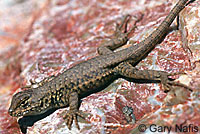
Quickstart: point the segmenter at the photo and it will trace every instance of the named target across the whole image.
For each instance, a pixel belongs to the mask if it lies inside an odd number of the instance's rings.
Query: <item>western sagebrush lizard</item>
[[[78,111],[79,106],[78,106],[80,99],[87,96],[91,94],[102,90],[115,80],[119,78],[124,78],[128,80],[133,79],[154,80],[161,83],[164,87],[165,90],[169,90],[174,85],[182,86],[188,88],[186,85],[176,82],[170,80],[169,77],[175,75],[163,71],[147,70],[139,70],[135,67],[137,63],[149,53],[166,35],[169,29],[172,22],[178,15],[181,10],[187,5],[196,0],[179,0],[169,14],[156,30],[151,34],[144,40],[136,45],[130,47],[116,52],[112,51],[126,44],[129,39],[130,33],[134,30],[136,26],[134,26],[131,30],[127,31],[126,28],[127,23],[130,16],[126,16],[122,24],[117,27],[115,34],[115,38],[108,42],[104,45],[98,48],[99,56],[96,57],[81,63],[65,71],[59,75],[43,81],[40,84],[37,88],[30,88],[21,92],[16,93],[13,97],[10,107],[8,111],[11,116],[17,117],[35,115],[41,114],[52,108],[60,108],[69,106],[70,108],[64,117],[66,119],[66,123],[70,130],[73,121],[74,119],[76,124],[77,128],[79,128],[77,120],[77,116],[83,117],[79,110]],[[122,30],[125,26],[125,31]]]

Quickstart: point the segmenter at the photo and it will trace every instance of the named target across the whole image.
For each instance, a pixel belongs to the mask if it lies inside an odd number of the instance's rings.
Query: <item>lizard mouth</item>
[[[30,114],[30,110],[26,110],[24,109],[23,111],[18,109],[15,109],[15,110],[11,108],[8,110],[9,115],[14,116],[12,117],[17,117],[26,116],[29,112]]]
[[[30,111],[20,112],[15,112],[9,109],[9,112],[8,112],[11,116],[16,117],[20,117],[25,115]]]
[[[38,115],[39,112],[40,114],[45,112],[49,109],[43,110],[42,110],[38,108],[34,108],[36,107],[26,110],[24,109],[23,111],[19,109],[13,110],[14,109],[9,109],[8,111],[9,115],[13,116],[14,117],[31,116],[29,115]]]

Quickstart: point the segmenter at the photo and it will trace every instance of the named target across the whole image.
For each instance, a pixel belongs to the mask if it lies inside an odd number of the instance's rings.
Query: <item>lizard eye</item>
[[[29,97],[27,96],[23,98],[22,98],[19,103],[18,105],[21,106],[25,107],[28,103],[27,102],[27,101]]]
[[[26,99],[22,101],[21,101],[20,105],[22,105],[26,104],[26,100],[28,100]]]

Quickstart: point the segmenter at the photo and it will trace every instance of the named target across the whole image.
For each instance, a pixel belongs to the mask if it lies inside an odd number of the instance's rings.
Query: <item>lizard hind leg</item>
[[[139,70],[131,65],[131,64],[127,62],[122,62],[124,63],[119,64],[115,69],[116,72],[124,78],[129,80],[133,79],[134,80],[140,80],[154,82],[159,82],[163,85],[164,89],[165,92],[169,91],[174,88],[172,87],[174,86],[178,86],[183,87],[188,90],[191,91],[192,91],[192,89],[186,85],[179,82],[174,81],[169,78],[170,76],[174,76],[179,74],[183,74],[182,72],[178,73],[168,73],[164,71],[148,70]]]

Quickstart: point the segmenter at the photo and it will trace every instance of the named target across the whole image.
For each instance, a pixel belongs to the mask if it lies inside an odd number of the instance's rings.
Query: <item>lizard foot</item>
[[[192,92],[193,90],[189,87],[186,85],[176,81],[174,81],[174,79],[169,78],[169,77],[182,74],[186,74],[182,72],[175,73],[171,73],[163,72],[160,74],[160,79],[162,84],[164,87],[164,91],[167,92],[171,90],[172,88],[172,86],[178,86],[183,87],[187,89]]]
[[[81,112],[79,111],[72,111],[70,110],[67,114],[63,116],[63,119],[67,120],[66,121],[67,127],[68,125],[69,130],[71,130],[71,126],[73,122],[74,119],[76,126],[80,131],[80,126],[79,128],[77,117],[79,116],[84,119],[85,119],[85,118]]]
[[[117,23],[116,26],[115,32],[113,36],[117,39],[120,40],[120,38],[125,39],[129,39],[129,35],[134,32],[134,31],[137,27],[136,24],[140,21],[142,20],[143,16],[143,14],[142,14],[138,17],[137,17],[135,22],[131,29],[129,31],[127,30],[127,26],[130,20],[131,16],[131,15],[128,14],[127,16],[126,14],[122,21],[120,25]]]
[[[143,17],[143,15],[140,15],[140,17],[138,17],[131,29],[128,32],[127,30],[127,26],[131,16],[129,15],[125,15],[120,25],[118,24],[116,24],[116,28],[113,35],[108,39],[110,40],[107,40],[103,41],[101,45],[100,46],[97,50],[100,55],[104,55],[108,54],[113,53],[114,50],[126,44],[129,39],[130,39],[130,35],[133,33],[137,26],[136,27],[137,22],[139,22]]]

